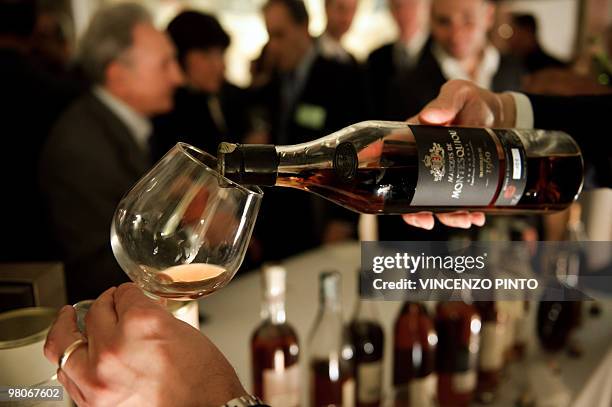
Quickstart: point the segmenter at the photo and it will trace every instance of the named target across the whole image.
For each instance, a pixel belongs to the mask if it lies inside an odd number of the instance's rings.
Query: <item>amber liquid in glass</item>
[[[195,263],[170,267],[162,271],[152,270],[144,266],[141,266],[149,278],[154,279],[156,283],[153,287],[161,286],[164,290],[152,288],[147,290],[153,295],[165,298],[177,300],[190,300],[197,299],[212,293],[225,284],[227,280],[231,277],[224,268],[216,265],[201,263]],[[185,294],[190,292],[194,294]]]

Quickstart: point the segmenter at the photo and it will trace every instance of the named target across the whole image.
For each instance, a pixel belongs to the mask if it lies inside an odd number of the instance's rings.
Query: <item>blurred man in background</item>
[[[391,84],[398,75],[414,68],[420,59],[428,37],[429,0],[389,0],[388,4],[393,18],[397,24],[398,36],[396,41],[386,44],[375,50],[370,54],[367,61],[368,81],[374,109],[374,119],[387,118],[386,107]]]
[[[424,107],[428,100],[435,98],[441,86],[449,79],[462,79],[471,81],[482,87],[496,91],[519,90],[522,71],[520,64],[515,60],[503,56],[488,40],[488,33],[494,22],[494,6],[490,0],[431,0],[431,31],[433,40],[424,51],[423,57],[412,71],[405,74],[398,80],[396,92],[391,95],[389,106],[391,118],[402,119],[415,114]]]
[[[0,261],[32,261],[55,260],[57,256],[46,222],[38,185],[37,171],[40,152],[52,125],[62,111],[78,94],[80,89],[75,83],[57,77],[46,69],[33,54],[36,42],[33,36],[37,15],[36,0],[0,0],[0,96],[2,108],[2,150],[5,156],[0,162],[0,180],[3,190],[3,197],[0,203],[0,211],[4,216],[2,229],[3,233]],[[16,158],[8,159],[9,154]]]
[[[150,16],[146,10],[135,4],[124,3],[99,10],[94,16],[81,41],[78,58],[83,70],[94,84],[93,89],[79,99],[62,115],[52,131],[42,154],[41,165],[41,182],[56,240],[60,246],[65,264],[69,302],[96,297],[107,288],[127,280],[127,277],[116,262],[110,247],[109,230],[114,212],[122,196],[151,165],[149,143],[152,127],[148,117],[168,111],[173,107],[173,93],[182,80],[173,45],[166,35],[154,28]]]
[[[511,17],[511,24],[513,33],[509,40],[509,51],[514,55],[521,60],[525,69],[529,74],[546,68],[564,68],[565,64],[544,51],[538,40],[538,29],[537,22],[534,16],[529,14],[522,14],[514,13]]]
[[[238,141],[246,131],[246,115],[240,89],[225,80],[225,52],[230,43],[230,38],[214,16],[194,11],[184,11],[175,17],[168,26],[167,31],[177,48],[178,58],[187,83],[176,91],[174,98],[174,108],[171,112],[155,118],[152,145],[154,158],[158,159],[180,140],[202,149],[215,156],[218,144],[223,141]]]
[[[326,28],[322,35],[317,39],[317,46],[322,55],[330,59],[334,59],[340,62],[356,64],[355,58],[345,49],[341,43],[343,37],[351,27],[357,8],[358,0],[325,0],[325,12],[327,19],[327,23]]]
[[[255,97],[258,103],[268,111],[267,117],[271,118],[271,139],[274,144],[294,144],[316,139],[367,117],[365,88],[358,67],[327,59],[318,53],[313,39],[308,32],[309,18],[302,0],[271,0],[262,8],[269,37],[266,52],[276,63],[276,74],[267,85],[257,90]],[[324,243],[346,239],[354,235],[356,218],[352,213],[327,203],[321,198],[306,195],[302,191],[286,190],[268,190],[255,234],[262,239],[266,259],[280,259]],[[289,207],[293,216],[290,221],[277,215],[286,212]]]

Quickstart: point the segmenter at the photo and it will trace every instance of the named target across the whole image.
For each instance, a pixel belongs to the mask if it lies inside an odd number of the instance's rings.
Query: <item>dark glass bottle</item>
[[[271,405],[300,406],[299,344],[297,336],[292,326],[286,322],[285,303],[285,284],[286,272],[282,266],[265,266],[262,271],[262,322],[252,334],[251,343],[252,375],[255,395]]]
[[[460,301],[440,302],[437,307],[436,322],[436,328],[438,336],[438,343],[436,355],[436,363],[438,378],[438,400],[440,407],[468,407],[474,396],[477,383],[477,364],[480,338],[481,320],[474,306]]]
[[[537,323],[537,335],[542,348],[550,352],[557,352],[563,349],[568,343],[571,334],[576,324],[575,317],[578,302],[566,301],[541,301],[538,306]]]
[[[379,407],[382,402],[382,383],[383,367],[384,333],[377,314],[376,305],[373,301],[362,300],[358,298],[354,314],[349,324],[349,332],[351,345],[355,352],[354,358],[355,396],[355,407]]]
[[[394,403],[396,407],[435,407],[436,391],[435,364],[435,356],[438,340],[433,321],[422,303],[406,302],[402,307],[395,322],[394,331],[393,375],[394,397]]]
[[[514,359],[519,360],[523,360],[527,354],[528,340],[529,336],[532,332],[532,327],[528,324],[529,320],[530,302],[526,300],[522,302],[522,312],[516,319],[514,325],[514,341],[512,353]]]
[[[420,126],[397,122],[368,121],[355,124],[318,140],[291,146],[220,144],[218,158],[219,172],[233,181],[243,184],[272,185],[295,188],[314,193],[354,211],[373,214],[400,214],[427,210],[454,211],[460,208],[490,212],[522,213],[528,211],[538,212],[563,209],[573,202],[581,190],[583,179],[583,164],[581,152],[571,137],[562,132],[535,130],[487,129]]]
[[[537,332],[540,343],[544,349],[553,352],[559,351],[567,345],[574,330],[579,327],[582,321],[582,301],[578,300],[581,296],[580,292],[576,290],[580,275],[584,273],[587,266],[583,245],[588,239],[581,221],[581,207],[576,203],[571,206],[565,232],[565,238],[569,242],[559,250],[545,252],[545,264],[549,267],[548,274],[555,276],[561,284],[563,299],[558,301],[543,301],[539,303],[537,318]]]
[[[354,350],[350,344],[348,333],[343,324],[341,305],[341,275],[337,272],[323,272],[320,277],[320,303],[319,312],[309,338],[309,362],[311,407],[341,407],[354,405],[355,383],[353,374]]]
[[[482,323],[480,335],[480,350],[478,362],[478,381],[476,394],[478,401],[487,404],[494,402],[498,386],[500,384],[506,351],[506,315],[498,311],[495,301],[478,301],[475,305],[480,315]]]

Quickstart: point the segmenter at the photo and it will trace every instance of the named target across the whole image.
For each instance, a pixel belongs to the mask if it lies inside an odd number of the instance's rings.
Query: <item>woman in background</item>
[[[185,76],[185,86],[178,89],[175,95],[175,109],[171,112],[154,119],[154,134],[151,141],[152,145],[153,159],[159,159],[177,142],[186,142],[216,156],[217,144],[223,141],[238,141],[245,132],[246,124],[242,100],[243,90],[225,81],[225,52],[230,43],[230,38],[214,16],[194,11],[184,11],[178,15],[169,23],[167,30],[177,49],[178,59]]]

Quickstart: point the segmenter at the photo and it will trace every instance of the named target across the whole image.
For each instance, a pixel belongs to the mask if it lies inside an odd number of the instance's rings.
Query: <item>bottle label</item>
[[[493,202],[498,191],[501,167],[495,134],[486,129],[468,128],[454,128],[423,126],[410,126],[416,142],[419,163],[418,182],[411,205],[418,206],[487,206]],[[500,132],[504,141],[500,140],[508,164],[506,173],[502,178],[502,193],[495,203],[499,205],[516,205],[524,189],[524,181],[526,177],[525,153],[519,138],[511,131]]]
[[[504,357],[505,344],[504,325],[494,322],[487,322],[483,324],[481,332],[480,352],[479,367],[481,371],[496,371],[502,368]]]
[[[451,385],[454,392],[459,394],[472,392],[476,388],[477,378],[476,372],[473,370],[468,370],[470,371],[454,373],[452,376],[452,381]]]
[[[358,394],[357,393],[358,402],[363,403],[373,403],[381,401],[382,375],[382,362],[378,361],[376,362],[358,364],[357,372]]]
[[[396,401],[396,405],[402,405],[424,407],[435,407],[437,378],[433,373],[425,377],[411,379],[410,382],[397,388],[395,397]]]
[[[503,148],[506,163],[501,189],[495,204],[498,206],[516,206],[522,196],[526,186],[527,176],[527,165],[524,145],[514,130],[494,130]]]
[[[295,362],[293,365],[283,370],[268,369],[264,369],[263,374],[263,397],[264,401],[272,406],[281,406],[296,407],[300,405],[300,387],[299,364]]]

